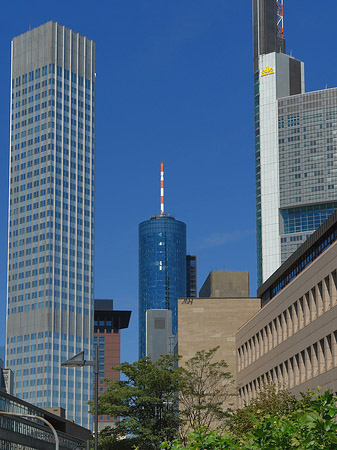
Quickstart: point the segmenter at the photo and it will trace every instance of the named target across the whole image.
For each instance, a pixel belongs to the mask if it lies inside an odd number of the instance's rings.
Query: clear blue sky
[[[60,0],[56,2],[18,0],[14,3],[2,2],[0,22],[0,190],[2,194],[0,206],[0,346],[5,343],[5,334],[9,133],[10,61],[10,42],[13,37],[52,19],[96,41],[97,102],[96,109],[96,222],[95,293],[96,298],[114,298],[116,309],[129,309],[133,311],[130,328],[122,333],[122,360],[132,361],[138,359],[138,223],[160,212],[159,187],[160,160],[165,162],[165,210],[187,224],[188,252],[198,255],[198,289],[210,270],[249,270],[252,296],[256,293],[255,210],[252,73],[251,2],[223,0],[126,0],[96,1]],[[337,7],[333,0],[303,2],[286,0],[284,25],[288,52],[305,62],[307,91],[337,86],[337,33],[335,23]]]

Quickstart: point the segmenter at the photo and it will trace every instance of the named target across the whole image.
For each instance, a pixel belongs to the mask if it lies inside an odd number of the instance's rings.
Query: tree
[[[241,450],[247,450],[240,446],[240,443],[234,438],[227,433],[223,433],[219,430],[214,430],[206,432],[204,428],[188,433],[187,437],[184,442],[180,439],[177,439],[170,444],[166,443],[162,444],[161,448],[165,449],[180,450]]]
[[[215,355],[219,347],[207,351],[203,350],[198,352],[184,364],[181,375],[182,381],[179,397],[179,413],[186,426],[180,427],[182,439],[187,431],[198,430],[202,427],[205,432],[223,425],[223,421],[228,415],[228,399],[234,395],[233,382],[233,378],[230,372],[226,371],[228,365],[224,360],[218,361],[214,361]]]
[[[333,396],[331,391],[327,391],[322,395],[318,395],[311,392],[306,397],[306,401],[296,410],[285,416],[272,417],[267,416],[259,420],[255,419],[255,425],[242,440],[243,448],[251,450],[289,449],[308,450],[337,450],[337,409],[336,405],[337,397]]]
[[[222,432],[218,430],[206,432],[204,428],[189,434],[186,444],[178,439],[169,444],[163,443],[162,448],[169,448],[173,450],[204,450],[208,449],[217,450],[290,450],[294,449],[301,450],[337,450],[337,397],[333,395],[331,391],[327,391],[322,395],[308,391],[292,411],[293,402],[290,409],[285,409],[283,414],[270,415],[267,411],[263,414],[258,410],[254,411],[259,417],[251,414],[251,419],[254,425],[246,432],[239,436],[229,432]],[[273,403],[272,410],[276,413]],[[266,406],[265,411],[271,409]]]
[[[240,409],[235,410],[230,417],[229,424],[230,431],[234,434],[238,436],[245,434],[253,428],[255,427],[255,421],[267,416],[276,417],[287,415],[295,411],[303,404],[309,400],[306,396],[302,396],[302,400],[297,400],[295,396],[286,389],[282,388],[278,388],[274,383],[267,383],[263,385],[256,398],[252,399],[249,404]]]
[[[144,358],[131,364],[126,362],[115,368],[125,375],[126,381],[104,380],[110,386],[99,398],[98,414],[104,414],[121,418],[120,424],[116,428],[104,433],[105,446],[101,445],[101,449],[108,448],[125,448],[129,442],[130,450],[136,444],[140,450],[158,449],[162,441],[170,442],[176,437],[180,422],[178,411],[178,394],[181,382],[180,370],[177,366],[177,357],[169,356],[162,356],[158,361],[153,362],[148,358]]]

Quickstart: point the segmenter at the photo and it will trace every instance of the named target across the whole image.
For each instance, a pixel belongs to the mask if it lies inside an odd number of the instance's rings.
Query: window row
[[[337,305],[337,275],[335,270],[332,273],[295,302],[276,317],[238,349],[238,370],[239,372],[247,367],[305,327],[329,310]]]

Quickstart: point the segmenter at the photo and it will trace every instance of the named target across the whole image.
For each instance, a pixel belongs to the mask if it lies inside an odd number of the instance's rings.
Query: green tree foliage
[[[162,449],[183,450],[230,450],[241,449],[240,445],[235,438],[232,437],[227,433],[222,434],[220,430],[207,431],[203,428],[189,433],[188,434],[185,444],[180,438],[176,440],[170,444],[166,443],[162,443]]]
[[[266,417],[262,420],[256,420],[255,426],[247,435],[243,440],[244,444],[244,448],[252,450],[288,449],[309,450],[337,450],[337,409],[336,405],[337,397],[333,396],[331,391],[327,391],[322,395],[311,395],[311,400],[307,400],[301,407],[287,416],[275,417]]]
[[[185,424],[181,429],[182,433],[184,430],[195,431],[203,428],[206,432],[223,424],[224,417],[228,416],[228,411],[229,404],[224,402],[234,395],[233,380],[231,373],[226,370],[228,366],[224,360],[218,361],[213,361],[219,346],[208,351],[199,351],[190,359],[185,363],[181,373],[182,382],[179,397],[179,412],[181,417]]]
[[[100,449],[126,448],[127,443],[131,450],[136,443],[140,450],[158,449],[162,441],[170,442],[176,437],[180,422],[177,412],[178,404],[178,394],[181,382],[180,371],[176,364],[177,358],[170,356],[164,356],[154,363],[147,357],[131,364],[126,362],[117,367],[126,377],[126,381],[105,380],[109,387],[99,398],[98,413],[122,418],[117,428],[105,432],[104,436],[100,437]]]
[[[277,414],[273,416],[268,413],[264,414],[258,412],[258,418],[251,414],[251,420],[253,424],[246,433],[239,436],[229,432],[223,434],[218,431],[207,432],[203,429],[188,435],[188,442],[184,446],[181,440],[177,440],[169,444],[163,443],[162,448],[193,450],[211,449],[216,450],[292,450],[337,450],[337,409],[336,405],[337,397],[333,396],[330,390],[321,395],[310,392],[299,402],[294,410],[286,410],[283,415]]]
[[[267,416],[276,417],[280,417],[284,415],[288,415],[299,408],[305,398],[303,397],[302,401],[297,400],[295,396],[285,389],[278,389],[275,384],[270,383],[264,385],[257,395],[257,397],[251,400],[250,404],[240,409],[235,410],[231,416],[229,423],[230,431],[239,436],[245,434],[255,426],[255,421]]]

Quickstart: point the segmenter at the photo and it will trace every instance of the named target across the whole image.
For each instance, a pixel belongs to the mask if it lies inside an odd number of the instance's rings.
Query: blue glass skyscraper
[[[78,369],[61,367],[61,363],[84,349],[85,359],[92,359],[94,258],[94,174],[95,118],[95,45],[93,41],[55,22],[49,22],[12,39],[11,91],[11,125],[9,202],[8,273],[6,364],[15,372],[15,395],[40,407],[64,407],[67,417],[84,426],[91,426],[87,402],[91,397],[91,383],[90,367]]]
[[[170,309],[172,312],[172,334],[175,335],[177,331],[177,298],[186,296],[186,224],[169,215],[162,214],[153,216],[148,220],[140,223],[139,228],[139,358],[145,357],[146,351],[146,311],[150,309]]]

